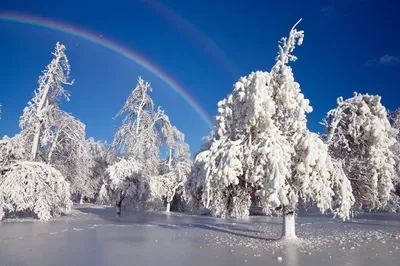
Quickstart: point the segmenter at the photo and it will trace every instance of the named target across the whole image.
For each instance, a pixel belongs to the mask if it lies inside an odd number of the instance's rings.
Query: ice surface
[[[0,265],[31,265],[35,266],[58,265],[171,265],[175,266],[182,265],[289,265],[293,266],[304,265],[310,266],[351,265],[373,266],[378,265],[399,265],[400,255],[400,214],[366,214],[344,223],[326,216],[314,214],[300,215],[296,220],[296,233],[302,240],[298,242],[286,242],[278,241],[282,226],[280,218],[260,216],[252,217],[246,220],[231,220],[181,214],[125,212],[120,220],[115,219],[115,209],[108,207],[84,206],[74,210],[73,215],[59,218],[46,222],[20,221],[8,221],[0,223]]]

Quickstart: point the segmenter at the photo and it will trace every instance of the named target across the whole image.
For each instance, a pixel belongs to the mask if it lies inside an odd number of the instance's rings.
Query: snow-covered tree
[[[327,131],[326,139],[329,144],[331,154],[335,158],[342,161],[344,170],[351,182],[353,188],[353,192],[358,206],[365,206],[371,209],[380,208],[386,205],[394,188],[394,182],[396,178],[394,153],[392,148],[396,141],[396,131],[391,127],[385,107],[381,103],[381,97],[364,94],[355,93],[353,97],[343,101],[343,97],[338,98],[336,108],[328,112],[327,116],[324,121]]]
[[[205,164],[207,157],[209,154],[209,150],[204,150],[197,154],[194,159],[192,167],[185,184],[184,197],[189,206],[192,211],[202,213],[205,211],[203,201],[203,197],[205,190],[206,183],[205,181],[206,175]]]
[[[289,37],[281,39],[275,65],[269,73],[258,71],[240,79],[234,86],[232,94],[218,104],[215,132],[210,149],[204,159],[205,176],[202,180],[202,199],[205,207],[210,209],[212,215],[226,217],[247,217],[253,194],[258,197],[266,212],[274,212],[283,209],[283,238],[296,238],[294,221],[296,206],[300,199],[314,202],[322,211],[331,210],[344,219],[349,217],[353,201],[350,184],[339,164],[332,160],[328,152],[328,148],[319,137],[308,130],[306,124],[306,114],[312,111],[308,101],[300,91],[300,86],[294,79],[292,70],[288,63],[297,59],[292,53],[296,45],[301,45],[304,37],[303,31],[297,31],[294,26],[290,32]]]
[[[396,174],[394,178],[394,191],[392,191],[391,196],[388,202],[388,206],[385,207],[385,209],[394,212],[400,212],[400,109],[398,109],[393,112],[389,112],[389,119],[393,128],[396,130],[396,141],[392,148],[395,160],[395,168]]]
[[[152,91],[150,84],[139,77],[138,80],[137,85],[128,98],[118,114],[119,117],[124,116],[122,125],[114,136],[113,146],[116,147],[120,154],[127,156],[134,155],[139,153],[137,149],[141,147],[141,145],[136,145],[137,142],[145,141],[140,137],[144,132],[153,130],[151,130],[157,121],[154,116],[160,117],[160,112],[155,113],[153,101],[148,93]],[[154,136],[149,136],[150,138],[154,138]]]
[[[82,203],[84,197],[92,198],[96,192],[97,187],[96,180],[92,179],[92,172],[94,164],[93,158],[90,152],[88,144],[85,138],[85,130],[86,126],[80,121],[71,115],[60,110],[58,116],[54,117],[55,122],[53,128],[55,135],[51,141],[49,150],[47,153],[47,162],[55,166],[55,168],[59,170],[70,184],[71,194]]]
[[[0,219],[2,219],[6,213],[31,212],[41,220],[48,220],[53,216],[62,213],[67,213],[71,209],[72,203],[70,199],[69,185],[59,171],[47,164],[37,162],[21,161],[16,161],[2,169],[0,177]]]
[[[73,83],[68,81],[70,69],[68,60],[65,54],[65,47],[57,42],[53,59],[43,72],[38,81],[39,85],[32,99],[24,110],[19,122],[22,131],[12,138],[3,138],[0,144],[0,159],[1,163],[0,176],[0,207],[2,215],[6,212],[29,212],[35,214],[39,219],[46,220],[59,213],[68,211],[71,207],[70,194],[70,186],[61,173],[47,162],[60,158],[60,139],[65,139],[65,130],[56,130],[64,125],[61,118],[65,116],[58,106],[59,102],[63,99],[69,100],[69,93],[62,87]],[[68,166],[70,161],[66,160],[53,165],[62,170]],[[64,153],[64,159],[70,159],[75,155]],[[76,135],[75,128],[69,128],[69,132]],[[31,162],[39,159],[48,163]],[[81,174],[81,169],[75,169],[77,174]],[[63,146],[70,148],[69,143]]]
[[[143,173],[143,168],[141,164],[131,157],[130,159],[123,159],[107,168],[108,175],[109,177],[103,185],[100,192],[100,196],[104,199],[110,200],[114,202],[117,209],[117,217],[120,217],[122,208],[127,205],[130,204],[137,208],[141,208],[148,197],[149,191],[149,176]]]
[[[137,85],[118,114],[118,116],[124,116],[122,125],[116,133],[114,137],[113,145],[125,159],[108,168],[109,178],[105,182],[101,191],[102,196],[112,194],[116,198],[117,214],[120,216],[121,206],[131,202],[134,207],[142,206],[149,199],[151,199],[153,179],[158,177],[159,173],[160,160],[160,146],[162,143],[162,133],[163,123],[168,119],[163,111],[159,108],[155,110],[153,101],[148,93],[152,90],[150,84],[139,77]],[[139,189],[147,189],[147,193]],[[141,196],[146,193],[146,197]]]
[[[40,76],[38,81],[39,85],[32,100],[28,102],[28,106],[24,110],[19,123],[21,129],[25,130],[27,134],[31,135],[32,139],[30,160],[36,160],[39,147],[47,146],[54,137],[55,133],[53,129],[54,125],[54,117],[57,117],[59,112],[58,103],[63,99],[69,100],[69,93],[64,89],[63,85],[72,85],[73,82],[69,82],[70,66],[65,51],[66,50],[65,46],[57,42],[55,49],[55,52],[53,52],[54,58],[44,71],[42,76]]]
[[[114,149],[105,141],[96,141],[92,138],[89,138],[87,141],[88,148],[90,153],[93,160],[93,166],[91,170],[91,178],[95,187],[95,191],[94,199],[95,201],[99,200],[99,194],[103,183],[107,178],[107,168],[111,165],[117,162],[117,156]]]
[[[175,196],[177,191],[183,188],[189,174],[191,167],[189,145],[184,142],[184,134],[179,131],[176,127],[171,125],[167,119],[164,120],[163,130],[164,142],[168,151],[168,157],[165,163],[162,167],[160,175],[158,179],[160,192],[161,197],[166,200],[166,212],[170,212],[171,203]]]

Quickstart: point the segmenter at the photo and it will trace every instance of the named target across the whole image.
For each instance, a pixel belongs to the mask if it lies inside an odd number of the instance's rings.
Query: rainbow
[[[58,31],[84,39],[88,41],[106,48],[131,60],[156,76],[182,97],[199,115],[205,122],[209,128],[213,128],[213,120],[195,99],[186,92],[181,85],[170,77],[159,67],[153,64],[144,57],[118,43],[97,34],[89,32],[83,29],[57,21],[52,20],[41,17],[24,14],[13,12],[0,11],[0,20],[17,23],[35,26]]]
[[[217,45],[214,41],[204,34],[199,31],[195,26],[175,11],[162,3],[155,0],[140,0],[151,8],[160,15],[162,16],[172,24],[175,25],[196,41],[196,43],[201,45],[201,47],[207,50],[225,69],[231,75],[236,78],[239,72],[232,62],[228,59],[222,50]]]

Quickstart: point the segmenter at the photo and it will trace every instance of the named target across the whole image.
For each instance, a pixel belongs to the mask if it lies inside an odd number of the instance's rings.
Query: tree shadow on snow
[[[175,225],[165,224],[157,224],[157,226],[165,229],[180,230],[180,229],[179,227]]]
[[[76,209],[84,213],[93,214],[106,221],[114,223],[125,224],[151,224],[162,228],[176,230],[180,230],[183,228],[198,228],[222,232],[250,238],[260,239],[273,241],[278,239],[272,238],[267,238],[255,235],[253,234],[262,233],[266,233],[259,230],[247,228],[240,226],[253,225],[256,223],[261,225],[281,225],[281,222],[265,221],[264,219],[250,220],[248,221],[228,220],[221,221],[213,217],[203,216],[177,216],[160,213],[133,211],[122,211],[121,219],[116,217],[115,207],[109,206],[105,206],[100,208],[89,206],[75,206]]]
[[[215,226],[222,229],[237,231],[245,232],[250,233],[263,233],[262,231],[258,230],[244,228],[236,226],[232,226],[228,225],[224,227],[223,227],[218,224],[212,226]]]
[[[103,220],[114,223],[123,224],[153,225],[158,226],[162,226],[165,228],[173,229],[177,229],[174,225],[179,219],[179,217],[170,217],[164,214],[155,212],[140,211],[126,210],[122,210],[121,217],[117,219],[115,207],[108,206],[101,208],[94,208],[89,206],[85,207],[85,206],[80,207],[76,207],[76,209],[84,213],[94,214]]]
[[[113,207],[104,207],[100,208],[86,207],[82,206],[84,207],[76,207],[74,208],[84,213],[93,214],[99,216],[100,218],[107,219],[112,218],[116,218],[115,212],[115,208]]]
[[[192,228],[196,228],[211,231],[226,233],[237,236],[249,238],[262,240],[269,241],[276,241],[280,239],[278,238],[272,238],[260,236],[253,235],[244,233],[246,231],[244,230],[241,232],[234,231],[227,228],[222,227],[218,227],[218,225],[200,224],[198,224],[194,223],[196,224],[185,225],[181,225],[181,226],[186,228],[190,226]],[[247,231],[251,233],[251,230]]]

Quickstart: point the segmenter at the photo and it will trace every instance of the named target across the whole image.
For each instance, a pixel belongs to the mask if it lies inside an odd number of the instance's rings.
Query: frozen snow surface
[[[37,266],[55,265],[175,265],[300,265],[314,266],[325,265],[357,265],[368,266],[399,265],[400,257],[400,214],[363,214],[347,222],[344,222],[314,213],[301,214],[296,220],[296,232],[300,240],[295,242],[279,241],[282,226],[280,217],[255,216],[245,220],[232,220],[173,213],[169,215],[162,213],[138,212],[122,212],[122,219],[116,220],[114,207],[84,205],[74,208],[72,214],[45,222],[26,220],[8,220],[0,223],[0,266],[29,265]]]

